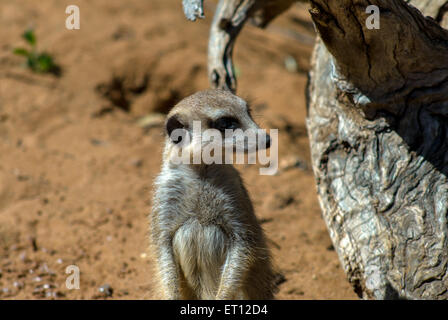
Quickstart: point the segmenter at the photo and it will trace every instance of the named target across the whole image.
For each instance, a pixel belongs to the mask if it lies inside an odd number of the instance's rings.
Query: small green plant
[[[15,48],[13,52],[15,54],[26,58],[26,66],[34,72],[43,73],[52,73],[58,75],[60,69],[55,63],[53,57],[49,54],[45,52],[38,52],[36,46],[36,42],[37,43],[35,34],[32,29],[28,29],[23,33],[22,38],[27,42],[31,49],[28,50],[24,48]]]

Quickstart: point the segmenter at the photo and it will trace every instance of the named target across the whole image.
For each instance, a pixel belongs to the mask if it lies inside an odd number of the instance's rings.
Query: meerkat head
[[[256,124],[252,118],[248,104],[242,99],[227,91],[214,89],[197,92],[181,101],[169,112],[165,125],[168,143],[174,146],[180,146],[183,148],[188,148],[194,146],[202,148],[209,148],[213,147],[217,148],[230,149],[237,152],[252,152],[257,150],[269,148],[271,143],[271,139],[269,135]]]

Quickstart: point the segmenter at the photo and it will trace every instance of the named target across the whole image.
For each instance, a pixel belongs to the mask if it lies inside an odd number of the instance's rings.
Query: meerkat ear
[[[183,138],[185,135],[185,127],[179,120],[176,115],[172,115],[166,122],[166,133],[173,143],[177,144],[181,142],[182,142]],[[173,133],[176,129],[180,129],[182,131],[177,131]]]

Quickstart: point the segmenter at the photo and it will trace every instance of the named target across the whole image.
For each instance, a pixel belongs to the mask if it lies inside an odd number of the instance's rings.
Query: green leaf
[[[36,71],[36,60],[30,56],[29,56],[26,63],[27,63],[27,65],[31,70]]]
[[[28,29],[30,30],[25,31],[22,36],[31,46],[35,46],[36,42],[36,37],[33,30],[32,29]]]
[[[49,72],[53,70],[55,66],[53,59],[51,56],[45,53],[41,53],[37,58],[37,70],[41,72]]]
[[[23,48],[15,48],[13,51],[14,54],[17,55],[28,57],[30,55],[29,51]]]

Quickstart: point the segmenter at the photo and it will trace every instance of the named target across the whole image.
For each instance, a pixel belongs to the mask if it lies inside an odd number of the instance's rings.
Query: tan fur
[[[150,234],[152,249],[157,261],[157,277],[163,297],[167,299],[273,299],[274,275],[272,268],[270,254],[261,227],[256,219],[251,201],[238,173],[232,165],[220,164],[181,164],[175,165],[170,160],[170,154],[178,148],[167,136],[161,173],[156,180],[152,211],[150,217]],[[167,126],[170,118],[174,116],[188,131],[193,120],[200,120],[204,129],[208,129],[210,123],[218,117],[231,116],[239,120],[242,129],[258,128],[248,112],[246,102],[231,93],[219,90],[207,90],[186,98],[173,108],[167,118]]]

